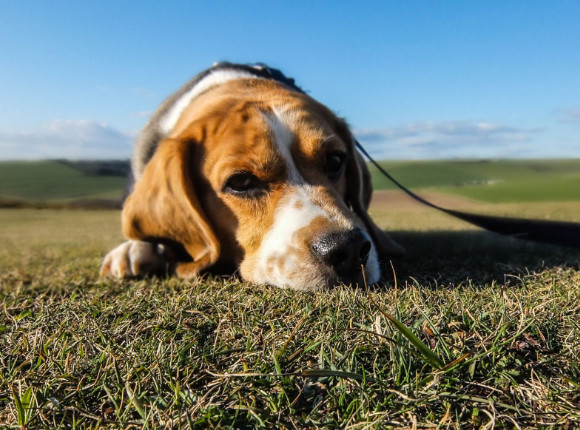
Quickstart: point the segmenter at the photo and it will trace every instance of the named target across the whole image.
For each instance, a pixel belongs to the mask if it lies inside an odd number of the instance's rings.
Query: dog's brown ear
[[[368,214],[368,208],[370,204],[373,188],[372,190],[371,176],[362,156],[355,147],[353,138],[350,132],[347,128],[345,132],[348,139],[349,150],[350,154],[349,161],[347,168],[347,190],[348,202],[351,206],[354,212],[361,218],[372,237],[373,241],[377,247],[380,257],[385,258],[391,258],[400,257],[405,254],[405,250],[392,239],[381,229],[377,226]]]
[[[181,277],[192,277],[216,262],[220,252],[220,245],[207,218],[202,209],[193,182],[192,170],[194,142],[166,139],[160,142],[153,157],[148,163],[144,171],[124,205],[122,216],[123,233],[127,238],[148,241],[172,241],[181,244],[193,260],[193,262],[179,263],[176,268],[177,275]]]

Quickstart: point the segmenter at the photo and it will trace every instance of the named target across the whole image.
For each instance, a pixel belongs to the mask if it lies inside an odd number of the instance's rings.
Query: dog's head
[[[369,283],[377,282],[381,277],[380,261],[401,254],[402,249],[374,224],[367,213],[372,190],[368,171],[354,144],[347,125],[324,106],[309,97],[270,80],[249,78],[231,80],[208,89],[182,110],[168,133],[158,144],[152,157],[145,167],[124,207],[123,226],[125,235],[132,239],[163,241],[181,245],[192,261],[177,266],[178,276],[189,277],[211,267],[232,266],[238,269],[243,279],[255,283],[310,290],[339,283],[361,283],[361,265]]]

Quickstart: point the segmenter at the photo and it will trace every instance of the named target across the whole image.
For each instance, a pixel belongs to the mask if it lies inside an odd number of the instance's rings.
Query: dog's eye
[[[254,175],[248,172],[238,172],[230,176],[223,187],[223,191],[226,192],[246,197],[253,197],[268,190],[267,189],[267,185],[261,181]]]
[[[335,180],[340,178],[343,173],[346,166],[346,154],[342,152],[336,152],[327,154],[326,165],[326,173],[330,180]]]

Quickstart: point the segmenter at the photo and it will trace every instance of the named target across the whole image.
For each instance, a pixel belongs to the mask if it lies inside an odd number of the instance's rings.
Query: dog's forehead
[[[287,165],[289,160],[297,157],[307,159],[315,158],[322,145],[332,139],[339,140],[336,129],[337,119],[329,110],[309,97],[287,89],[278,84],[257,80],[249,79],[229,82],[200,96],[196,103],[185,111],[176,126],[176,133],[187,127],[187,122],[194,122],[194,117],[201,118],[206,130],[206,147],[209,164],[238,164],[240,169],[244,168],[243,164],[259,165],[266,163],[278,165],[282,162]]]
[[[317,105],[310,103],[290,103],[274,105],[270,111],[264,115],[267,121],[274,142],[280,147],[293,153],[298,153],[307,156],[314,156],[323,144],[333,137],[337,138],[335,129],[331,124],[331,119],[326,116],[324,112],[319,110]]]

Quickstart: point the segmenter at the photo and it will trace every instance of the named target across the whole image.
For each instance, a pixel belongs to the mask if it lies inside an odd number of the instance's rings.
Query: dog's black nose
[[[336,232],[330,233],[320,238],[312,243],[311,248],[314,254],[322,261],[332,267],[338,276],[342,278],[351,279],[358,278],[361,272],[361,266],[366,264],[371,248],[371,242],[367,234],[360,229],[356,228],[345,232]]]

